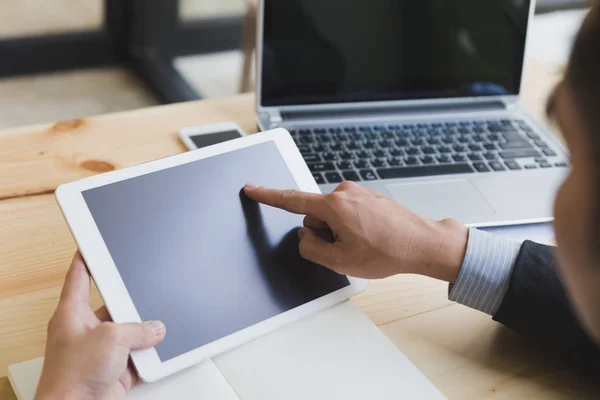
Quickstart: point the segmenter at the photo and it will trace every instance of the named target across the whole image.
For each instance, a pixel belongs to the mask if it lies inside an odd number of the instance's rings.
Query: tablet
[[[142,380],[150,382],[169,375],[345,300],[366,289],[366,281],[341,275],[301,258],[298,251],[297,229],[303,224],[303,217],[251,201],[243,193],[242,188],[248,182],[267,187],[319,193],[319,189],[288,131],[277,129],[63,185],[56,190],[57,200],[93,278],[113,320],[118,323],[162,320],[168,329],[164,342],[152,349],[132,352],[132,360]]]

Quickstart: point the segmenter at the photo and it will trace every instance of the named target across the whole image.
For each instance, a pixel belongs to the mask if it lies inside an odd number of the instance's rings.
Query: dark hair
[[[565,85],[568,88],[581,121],[581,125],[588,137],[592,155],[596,160],[595,182],[596,188],[594,189],[600,199],[600,3],[594,0],[592,9],[587,16],[575,39],[569,62],[561,85]],[[592,234],[596,239],[592,242],[600,255],[600,201],[597,201],[598,205],[595,218],[594,230]],[[553,113],[556,90],[549,100],[547,108],[548,115]]]

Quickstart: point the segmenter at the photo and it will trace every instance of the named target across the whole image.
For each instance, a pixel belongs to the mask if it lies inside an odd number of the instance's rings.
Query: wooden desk
[[[6,376],[8,365],[43,355],[47,322],[55,307],[65,272],[76,247],[52,195],[57,185],[91,175],[182,152],[184,148],[177,138],[178,129],[186,126],[234,120],[248,132],[255,132],[253,95],[245,95],[226,99],[180,104],[40,126],[27,127],[0,132],[0,376]],[[447,284],[418,276],[399,276],[373,282],[369,291],[353,300],[449,399],[506,399],[510,398],[549,399],[600,398],[600,387],[577,377],[575,372],[528,341],[496,323],[487,316],[447,301]],[[537,115],[541,114],[542,100],[558,76],[538,65],[529,64],[525,99]],[[0,379],[0,400],[15,398],[5,377]],[[91,305],[98,307],[101,301],[94,290]]]

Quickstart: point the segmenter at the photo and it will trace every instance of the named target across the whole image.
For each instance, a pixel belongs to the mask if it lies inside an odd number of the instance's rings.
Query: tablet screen
[[[266,142],[235,151],[85,191],[83,196],[107,247],[142,320],[162,320],[167,328],[166,339],[155,348],[162,362],[168,360],[347,286],[350,284],[347,278],[301,258],[298,251],[297,229],[302,225],[303,217],[253,202],[242,194],[241,190],[246,183],[281,189],[298,188],[274,142]]]

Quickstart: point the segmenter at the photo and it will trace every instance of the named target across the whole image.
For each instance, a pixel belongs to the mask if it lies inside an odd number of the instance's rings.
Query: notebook
[[[341,399],[346,400],[385,399],[441,399],[445,398],[359,309],[348,301],[276,331],[175,375],[155,383],[138,385],[129,395],[128,399],[160,400],[167,398],[182,400],[298,400]],[[9,379],[19,400],[33,400],[44,359],[39,358],[9,366]]]

